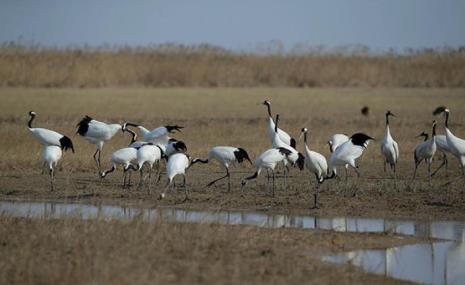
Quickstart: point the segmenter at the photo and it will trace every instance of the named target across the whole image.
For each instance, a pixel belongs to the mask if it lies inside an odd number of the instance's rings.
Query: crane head
[[[449,113],[449,109],[445,106],[441,106],[437,107],[433,112],[433,115],[438,115],[442,113]]]
[[[386,113],[386,116],[391,116],[396,117],[389,109]]]
[[[184,127],[176,125],[169,125],[165,126],[167,130],[169,133],[173,133],[175,130],[179,132],[181,132],[181,129],[184,128]]]

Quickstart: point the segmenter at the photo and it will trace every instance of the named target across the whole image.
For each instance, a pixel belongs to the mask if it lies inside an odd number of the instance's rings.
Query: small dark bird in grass
[[[361,114],[365,116],[368,116],[370,111],[368,106],[364,106],[361,110]]]

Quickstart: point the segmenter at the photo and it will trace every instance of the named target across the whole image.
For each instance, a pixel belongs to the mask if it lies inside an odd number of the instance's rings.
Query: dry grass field
[[[224,193],[224,184],[205,189],[206,182],[223,174],[223,170],[216,164],[196,165],[188,172],[188,183],[192,200],[182,206],[204,208],[240,208],[338,215],[433,218],[465,218],[465,199],[463,179],[454,179],[460,176],[457,160],[450,156],[449,178],[441,171],[434,177],[432,188],[427,182],[425,165],[421,166],[418,179],[412,184],[410,180],[413,172],[413,149],[420,139],[414,137],[424,130],[431,132],[432,109],[441,104],[449,106],[452,112],[450,127],[458,136],[465,137],[465,119],[461,110],[465,102],[465,89],[336,89],[243,88],[205,89],[199,88],[181,89],[1,89],[0,136],[0,175],[0,199],[44,199],[61,200],[69,198],[90,197],[111,203],[163,204],[168,205],[179,203],[183,194],[182,189],[161,202],[157,201],[157,193],[162,190],[165,180],[151,188],[151,193],[137,188],[121,189],[121,172],[116,172],[102,181],[98,177],[92,158],[94,147],[75,134],[75,125],[83,115],[88,115],[107,122],[132,121],[151,128],[166,124],[178,124],[186,127],[183,132],[174,136],[187,143],[189,154],[193,157],[205,157],[209,147],[216,145],[231,145],[244,147],[253,159],[271,145],[266,132],[266,108],[260,103],[265,99],[272,100],[274,113],[281,113],[282,127],[298,139],[302,126],[310,129],[310,147],[330,157],[326,141],[332,133],[351,133],[362,131],[376,138],[359,161],[362,177],[357,179],[352,171],[348,182],[341,180],[327,181],[323,187],[326,191],[321,194],[322,209],[310,210],[314,177],[306,171],[292,170],[289,190],[282,189],[280,179],[276,198],[267,196],[264,176],[246,187],[244,196],[239,189],[240,179],[254,172],[250,165],[242,165],[233,169],[233,193]],[[57,192],[48,191],[48,176],[40,174],[40,146],[27,131],[26,124],[30,109],[39,113],[34,125],[53,129],[68,135],[73,139],[77,153],[66,153],[60,164],[60,169],[57,175]],[[391,121],[392,134],[399,143],[401,155],[397,182],[384,172],[378,144],[384,132],[384,113],[388,108],[398,116]],[[107,169],[113,151],[126,145],[130,139],[122,133],[104,147],[103,166]],[[360,115],[360,107],[368,105],[372,113],[367,117]],[[439,133],[443,133],[442,118],[437,116]],[[300,139],[297,146],[301,151],[303,143]],[[440,164],[440,155],[433,164]]]
[[[373,275],[364,274],[350,266],[335,266],[321,262],[319,256],[339,251],[363,248],[380,248],[414,242],[415,238],[369,234],[347,234],[319,231],[310,231],[287,229],[272,230],[241,226],[223,226],[203,224],[174,224],[165,222],[145,223],[138,219],[128,222],[94,220],[86,221],[71,219],[60,220],[20,219],[1,216],[0,221],[0,284],[284,284],[405,284],[409,283]]]
[[[256,87],[260,86],[321,87],[465,87],[465,52],[461,49],[446,48],[437,50],[425,50],[399,54],[395,53],[375,54],[362,50],[343,50],[338,51],[310,50],[287,54],[277,52],[260,54],[236,53],[209,46],[166,46],[139,48],[120,47],[106,48],[79,48],[63,49],[24,47],[5,44],[0,47],[0,87],[72,87],[76,88],[141,86],[150,87],[191,87],[195,86],[210,87]]]

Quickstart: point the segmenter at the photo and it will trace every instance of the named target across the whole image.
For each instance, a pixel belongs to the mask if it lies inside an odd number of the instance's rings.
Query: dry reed
[[[461,50],[429,50],[406,54],[391,53],[376,55],[365,53],[335,53],[267,54],[255,54],[235,53],[207,47],[193,47],[171,46],[167,47],[98,49],[86,48],[63,49],[43,48],[26,48],[4,45],[0,49],[0,86],[9,87],[119,87],[123,86],[168,87],[178,86],[217,87],[253,87],[260,86],[317,87],[465,87],[465,53]]]

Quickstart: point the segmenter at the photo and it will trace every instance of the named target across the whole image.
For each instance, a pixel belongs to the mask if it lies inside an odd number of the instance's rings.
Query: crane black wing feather
[[[357,134],[352,135],[350,139],[351,140],[353,145],[357,145],[359,146],[366,147],[366,142],[369,140],[374,140],[373,138],[363,133],[355,133]]]
[[[82,136],[85,136],[88,130],[90,121],[94,120],[90,117],[86,115],[76,126],[78,127],[77,133]]]
[[[278,149],[280,153],[286,156],[289,156],[292,152],[288,149],[281,147],[278,148]]]

